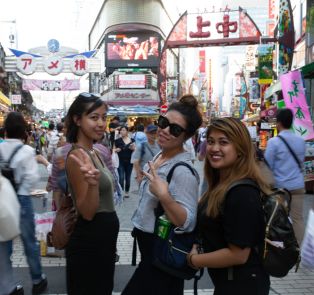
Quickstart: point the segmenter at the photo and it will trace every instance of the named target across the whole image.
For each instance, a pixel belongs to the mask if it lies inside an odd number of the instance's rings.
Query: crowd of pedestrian
[[[4,128],[0,129],[0,166],[3,171],[13,170],[14,179],[10,180],[15,189],[20,206],[20,235],[24,246],[33,286],[32,294],[42,294],[46,288],[48,281],[41,267],[38,245],[35,236],[34,213],[30,194],[38,182],[38,163],[46,166],[49,177],[46,190],[52,191],[52,209],[60,213],[62,200],[68,186],[77,216],[75,226],[65,250],[67,290],[68,295],[89,294],[112,294],[113,290],[119,220],[114,207],[122,197],[129,198],[132,171],[134,167],[139,188],[139,202],[131,220],[134,227],[132,234],[139,247],[141,261],[122,293],[142,295],[173,294],[183,295],[184,280],[177,272],[169,273],[161,264],[152,263],[152,252],[161,247],[160,240],[169,233],[164,229],[168,227],[184,239],[197,231],[198,238],[185,255],[183,263],[194,272],[207,268],[215,289],[215,295],[242,294],[269,295],[270,277],[263,270],[256,247],[264,242],[266,224],[260,195],[253,186],[242,184],[232,187],[237,181],[250,179],[266,194],[271,194],[271,189],[287,188],[292,197],[290,209],[292,223],[298,244],[302,244],[305,228],[303,217],[304,181],[301,166],[305,157],[305,141],[291,131],[293,116],[290,109],[278,109],[276,123],[279,134],[268,142],[265,154],[254,146],[247,128],[240,120],[233,118],[217,118],[208,125],[203,119],[197,100],[192,94],[186,94],[169,106],[165,115],[160,115],[157,125],[150,124],[145,128],[143,124],[139,124],[135,133],[129,137],[127,126],[116,115],[107,128],[107,106],[97,94],[82,93],[73,101],[66,118],[56,125],[51,122],[47,128],[26,124],[21,113],[11,112],[7,117]],[[0,295],[22,295],[25,291],[13,271],[11,259],[13,240],[0,242]],[[256,157],[265,163],[273,175],[275,183],[271,188],[256,162]],[[204,161],[204,179],[201,180],[194,166],[196,153],[199,161]],[[118,164],[112,161],[113,154],[117,154]],[[171,251],[183,251],[174,248],[170,239]],[[201,196],[199,196],[199,186],[201,182]],[[158,228],[160,221],[164,226]]]

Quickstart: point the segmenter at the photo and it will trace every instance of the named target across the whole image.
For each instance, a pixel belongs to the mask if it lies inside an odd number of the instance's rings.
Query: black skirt
[[[81,216],[79,217],[72,235],[66,250],[66,256],[67,264],[66,268],[67,284],[67,295],[88,295],[92,294],[111,295],[113,290],[115,262],[116,245],[119,229],[119,221],[116,212],[106,213],[101,212],[96,214],[91,221],[87,221]]]
[[[157,268],[149,262],[149,257],[154,235],[151,233],[146,233],[136,228],[135,227],[133,232],[137,237],[139,249],[141,254],[141,260],[131,279],[121,294],[122,295],[179,295],[183,295],[184,289],[184,280],[170,275],[164,272]]]

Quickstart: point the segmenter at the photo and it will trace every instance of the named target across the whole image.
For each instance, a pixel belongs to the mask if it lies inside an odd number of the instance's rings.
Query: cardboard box
[[[34,213],[40,214],[43,213],[47,212],[47,208],[48,198],[47,196],[48,192],[44,190],[38,190],[31,192],[32,201]]]

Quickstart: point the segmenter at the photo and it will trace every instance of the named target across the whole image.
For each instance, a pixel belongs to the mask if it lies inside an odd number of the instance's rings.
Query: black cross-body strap
[[[302,166],[297,157],[287,142],[282,136],[278,135],[277,137],[279,137],[286,145],[289,150],[293,156],[299,167],[301,171],[301,173],[303,173]]]
[[[0,163],[5,162],[7,163],[8,167],[9,167],[12,160],[14,156],[18,151],[18,150],[24,146],[24,144],[20,144],[22,145],[19,145],[16,147],[15,148],[7,161],[3,161],[5,160],[3,159],[1,151],[0,152]]]

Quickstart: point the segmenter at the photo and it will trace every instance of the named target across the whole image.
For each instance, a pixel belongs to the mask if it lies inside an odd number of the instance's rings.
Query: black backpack
[[[18,151],[19,149],[23,147],[23,144],[21,144],[14,149],[11,155],[8,160],[4,161],[4,160],[0,151],[0,164],[1,174],[8,179],[11,183],[16,192],[18,191],[18,184],[15,183],[14,175],[13,170],[14,169],[10,168],[10,164],[14,156]]]
[[[275,277],[283,277],[287,275],[289,271],[296,265],[296,269],[295,272],[297,272],[301,258],[300,248],[296,239],[292,224],[289,219],[290,211],[290,206],[292,197],[288,190],[284,189],[280,189],[275,191],[269,195],[263,192],[256,182],[251,179],[243,179],[232,184],[227,190],[225,196],[233,188],[240,185],[246,185],[253,186],[258,192],[264,194],[261,199],[264,212],[264,218],[266,223],[265,234],[265,239],[253,248],[257,252],[262,270],[269,275]],[[285,198],[287,205],[286,210],[274,196],[282,196]],[[274,244],[267,242],[266,240],[284,242],[284,249],[278,247]],[[233,276],[233,270],[231,266],[228,270],[228,276],[231,280]],[[224,205],[225,201],[223,201],[220,208],[220,212],[223,217],[224,214]]]

